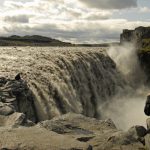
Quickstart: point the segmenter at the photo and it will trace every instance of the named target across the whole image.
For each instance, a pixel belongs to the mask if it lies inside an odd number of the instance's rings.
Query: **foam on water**
[[[39,120],[51,119],[56,116],[70,112],[81,113],[87,116],[99,118],[112,118],[119,128],[126,129],[133,125],[138,124],[145,125],[145,117],[143,111],[146,95],[149,89],[144,86],[144,75],[138,63],[135,53],[130,46],[130,49],[126,47],[117,47],[109,49],[108,54],[111,56],[109,57],[103,48],[89,48],[85,47],[77,48],[63,47],[65,48],[54,47],[56,48],[50,47],[1,47],[0,50],[1,56],[0,63],[0,72],[1,76],[7,76],[13,78],[19,72],[23,72],[23,77],[27,82],[32,92],[33,93]]]
[[[68,112],[72,112],[81,113],[87,116],[100,118],[100,114],[98,106],[104,103],[120,89],[124,87],[124,82],[119,72],[117,71],[115,63],[109,58],[104,49],[100,48],[52,48],[54,47],[45,48],[21,47],[13,48],[7,47],[9,48],[0,48],[1,55],[7,55],[16,57],[18,59],[10,59],[7,56],[4,61],[2,59],[0,68],[2,76],[9,76],[13,77],[19,72],[23,72],[23,78],[27,80],[28,84],[34,95],[35,99],[36,106],[38,114],[39,120],[49,119],[55,116],[63,114]]]

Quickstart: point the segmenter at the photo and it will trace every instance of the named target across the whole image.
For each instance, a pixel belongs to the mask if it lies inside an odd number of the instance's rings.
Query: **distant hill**
[[[63,46],[80,47],[109,47],[111,45],[118,45],[120,44],[116,42],[112,43],[107,43],[95,44],[89,43],[91,44],[74,44],[67,42],[63,42],[59,40],[53,39],[51,38],[38,35],[33,35],[29,36],[29,35],[24,36],[12,35],[13,36],[5,37],[0,37],[0,46]]]
[[[30,35],[23,36],[11,35],[13,36],[5,37],[0,37],[0,46],[72,46],[72,44],[70,43],[64,42],[54,39],[47,37],[36,35],[28,36]]]

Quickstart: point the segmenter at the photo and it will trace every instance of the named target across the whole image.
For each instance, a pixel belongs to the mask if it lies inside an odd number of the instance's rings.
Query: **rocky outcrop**
[[[21,79],[19,80],[13,80],[2,77],[0,79],[0,118],[0,126],[3,124],[12,124],[10,123],[8,123],[9,121],[16,122],[21,118],[20,124],[26,119],[28,119],[34,122],[37,122],[37,117],[35,108],[34,103],[34,99],[32,93],[29,89],[26,82]],[[23,113],[24,114],[19,114],[19,113]],[[15,123],[12,123],[13,124]]]
[[[139,27],[134,30],[126,30],[128,29],[123,30],[123,32],[120,36],[120,43],[123,44],[125,42],[130,42],[134,44],[136,49],[137,49],[137,54],[139,58],[139,60],[141,64],[141,68],[143,69],[147,76],[147,83],[150,84],[150,27]]]
[[[138,54],[141,66],[142,70],[143,69],[147,76],[147,84],[150,85],[150,52],[148,51],[146,52],[144,51]]]
[[[136,28],[134,29],[136,30],[132,30],[124,29],[122,34],[120,36],[120,42],[122,43],[126,42],[130,42],[134,43],[139,44],[138,46],[142,44],[140,44],[143,38],[144,39],[150,38],[150,27],[138,27]]]
[[[144,150],[144,143],[142,140],[146,133],[145,127],[136,126],[131,128],[129,131],[125,132],[118,130],[115,125],[110,119],[106,120],[97,120],[93,118],[89,118],[81,115],[69,113],[60,117],[54,118],[51,120],[44,121],[39,123],[35,126],[28,128],[20,127],[22,128],[0,128],[0,148],[15,149],[20,149],[18,150],[26,149],[47,150],[51,149],[60,150],[64,149],[65,150],[111,150],[115,149],[120,150],[134,150],[139,149]]]

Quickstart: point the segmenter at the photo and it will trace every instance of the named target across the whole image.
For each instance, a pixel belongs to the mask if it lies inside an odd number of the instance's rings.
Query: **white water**
[[[146,116],[144,113],[144,107],[146,99],[146,97],[150,90],[149,88],[145,86],[146,77],[140,66],[136,52],[135,48],[132,44],[126,43],[126,44],[116,47],[111,47],[108,51],[109,56],[116,62],[118,68],[126,79],[128,83],[128,85],[123,92],[118,93],[108,105],[106,109],[105,107],[105,112],[103,117],[109,117],[113,119],[119,128],[120,128],[125,130],[134,125],[141,125],[146,126]]]
[[[52,48],[54,47],[44,48],[21,47],[13,48],[10,47],[6,48],[0,48],[1,58],[0,64],[1,76],[9,76],[13,77],[19,72],[23,72],[23,77],[28,83],[35,97],[35,101],[38,114],[39,120],[49,119],[55,116],[63,114],[69,112],[81,113],[87,116],[100,118],[99,105],[103,105],[107,100],[110,101],[109,97],[113,95],[124,86],[124,82],[121,76],[117,70],[114,62],[107,56],[105,51],[101,48]]]
[[[148,89],[143,85],[145,77],[139,66],[137,58],[134,49],[130,44],[129,46],[117,47],[109,49],[108,53],[112,59],[116,62],[118,70],[116,68],[115,64],[107,55],[103,48],[68,48],[55,48],[51,47],[47,48],[19,47],[15,48],[11,47],[1,47],[0,50],[1,55],[0,58],[0,72],[1,76],[7,76],[13,78],[18,72],[22,72],[24,78],[27,82],[35,97],[35,101],[38,114],[39,120],[49,119],[55,116],[70,112],[81,113],[88,116],[97,118],[104,117],[112,118],[119,128],[126,129],[134,125],[145,125],[145,116],[143,110]],[[119,69],[122,75],[118,72]],[[123,76],[126,80],[126,83],[123,78]]]

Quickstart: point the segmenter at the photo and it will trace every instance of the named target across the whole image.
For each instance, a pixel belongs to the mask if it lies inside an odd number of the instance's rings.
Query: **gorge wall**
[[[126,30],[128,29],[123,30],[123,32],[120,37],[120,43],[122,44],[127,42],[135,44],[134,45],[136,50],[137,50],[137,54],[139,58],[139,60],[141,64],[141,66],[145,72],[147,76],[147,81],[150,85],[150,27],[139,27],[134,30]]]
[[[135,28],[135,30],[132,30],[124,29],[122,34],[120,36],[120,42],[122,43],[126,42],[130,42],[134,43],[135,42],[137,44],[141,44],[138,46],[142,46],[141,43],[143,39],[145,39],[150,38],[150,27],[139,27]]]

